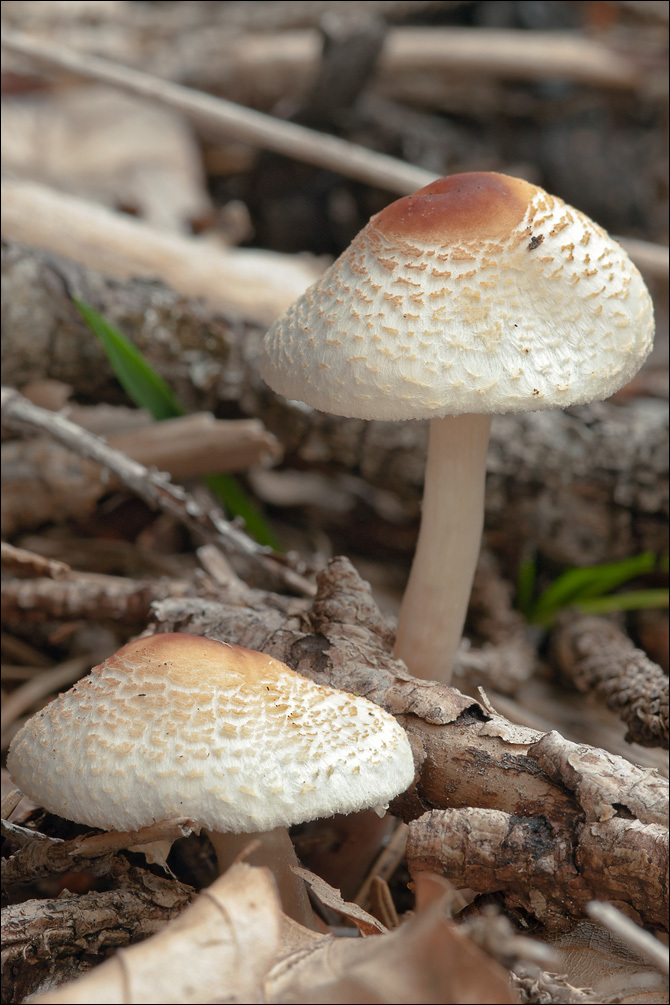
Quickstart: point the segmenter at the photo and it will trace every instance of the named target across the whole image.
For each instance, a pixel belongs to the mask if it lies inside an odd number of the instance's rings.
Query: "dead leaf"
[[[265,984],[268,1001],[363,1003],[402,1003],[424,1005],[458,1003],[465,1005],[485,1002],[490,1003],[516,1003],[507,972],[472,943],[447,916],[445,898],[432,903],[394,931],[382,934],[373,939],[315,938],[307,949],[304,944],[285,955],[269,974]]]
[[[666,979],[638,953],[600,925],[586,921],[578,924],[570,931],[547,940],[560,956],[562,968],[573,985],[592,988],[595,996],[593,1000],[601,1003],[620,1002],[629,1005],[636,1003],[647,1003],[651,1005],[667,1005],[669,999]]]
[[[306,869],[299,867],[292,867],[292,871],[309,885],[313,893],[321,903],[352,921],[363,936],[379,934],[386,931],[385,926],[375,918],[356,904],[344,901],[339,890],[335,889],[320,877]]]
[[[281,912],[277,893],[269,870],[250,867],[242,863],[233,866],[202,893],[180,917],[151,939],[115,954],[111,959],[73,983],[33,999],[37,1003],[66,1003],[70,1005],[115,1001],[127,1005],[143,1005],[154,1002],[178,1005],[216,1001],[225,993],[226,998],[248,1000],[254,993],[279,949]]]

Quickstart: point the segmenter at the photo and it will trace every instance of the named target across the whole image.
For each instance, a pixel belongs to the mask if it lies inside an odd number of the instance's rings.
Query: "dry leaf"
[[[88,1003],[117,1002],[123,1005],[143,1005],[154,1002],[185,1005],[215,1001],[222,997],[247,1000],[254,993],[279,949],[281,912],[277,893],[269,870],[238,864],[233,866],[200,895],[180,917],[151,939],[123,951],[75,982],[33,999],[37,1003]]]
[[[629,1005],[640,1003],[647,1005],[667,1005],[669,999],[666,979],[638,953],[600,925],[585,921],[578,924],[569,932],[548,940],[549,944],[557,951],[562,962],[562,967],[572,985],[593,988],[594,1001],[605,1003],[617,1001]]]
[[[321,903],[352,921],[363,936],[378,934],[386,931],[385,926],[375,918],[355,903],[347,902],[342,898],[340,891],[336,890],[320,877],[306,869],[299,867],[292,867],[292,871],[309,885],[313,893]]]
[[[308,947],[305,943],[295,945],[270,972],[265,985],[267,1000],[312,1003],[322,1002],[353,1003],[402,1003],[422,1005],[457,1003],[513,1003],[518,1001],[511,990],[509,976],[503,968],[480,950],[447,917],[445,899],[434,901],[399,928],[371,939],[313,937]]]

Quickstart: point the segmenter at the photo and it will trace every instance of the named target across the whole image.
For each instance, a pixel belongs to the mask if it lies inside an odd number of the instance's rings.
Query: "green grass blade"
[[[533,598],[535,590],[537,567],[535,556],[533,556],[520,560],[517,577],[517,607],[527,619],[533,609]]]
[[[599,597],[579,602],[576,606],[582,613],[591,614],[599,614],[620,611],[628,611],[649,608],[665,608],[669,606],[670,595],[668,589],[650,589],[610,595],[605,597]]]
[[[93,308],[74,298],[74,304],[91,330],[101,341],[116,376],[126,392],[136,405],[147,410],[156,421],[185,415],[185,413],[169,386],[148,362],[140,351],[113,325],[107,321]]]
[[[246,531],[260,544],[268,546],[275,551],[281,551],[279,543],[261,512],[257,509],[237,480],[230,475],[222,474],[216,474],[205,477],[205,482],[213,493],[223,505],[228,512],[243,519]]]
[[[636,556],[616,562],[593,566],[570,569],[558,577],[537,600],[531,611],[530,621],[541,623],[562,608],[590,598],[594,598],[610,592],[626,582],[638,576],[654,571],[657,565],[657,558],[652,552],[645,552]]]
[[[73,298],[74,303],[90,329],[101,341],[115,375],[133,402],[139,407],[145,408],[156,421],[181,416],[185,413],[169,386],[153,368],[141,352],[113,325],[107,321],[93,308],[79,300]],[[267,522],[234,477],[224,474],[214,474],[205,479],[207,485],[229,514],[243,519],[246,531],[259,543],[279,551],[280,547]]]

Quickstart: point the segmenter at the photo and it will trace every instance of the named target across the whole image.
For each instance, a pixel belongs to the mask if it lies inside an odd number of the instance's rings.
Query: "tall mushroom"
[[[526,181],[495,173],[470,173],[443,178],[392,204],[371,219],[336,262],[266,333],[260,374],[275,391],[337,415],[380,420],[431,419],[421,528],[416,553],[399,618],[395,652],[416,676],[449,682],[466,614],[482,530],[486,455],[492,414],[561,407],[608,397],[633,377],[651,348],[654,330],[652,302],[641,276],[619,244],[584,214]]]
[[[391,715],[366,699],[314,683],[266,654],[189,634],[157,634],[128,644],[29,720],[12,741],[7,763],[11,776],[24,793],[50,811],[80,823],[109,830],[134,831],[164,820],[187,817],[208,832],[223,872],[243,844],[256,837],[262,844],[254,863],[272,867],[286,913],[309,924],[305,885],[292,874],[290,866],[298,863],[285,827],[324,816],[381,806],[408,787],[414,778],[413,758],[406,733]]]

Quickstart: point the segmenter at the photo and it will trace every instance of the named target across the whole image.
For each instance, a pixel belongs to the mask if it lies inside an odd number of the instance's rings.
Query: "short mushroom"
[[[607,397],[633,378],[652,346],[654,322],[651,300],[642,278],[620,245],[584,214],[526,181],[494,173],[467,173],[443,178],[392,204],[371,219],[336,262],[266,333],[260,374],[276,392],[336,415],[378,420],[431,419],[421,527],[414,561],[400,613],[395,652],[416,676],[449,682],[464,623],[482,532],[486,462],[491,414],[563,407]]]
[[[167,819],[188,818],[208,832],[223,871],[252,836],[261,840],[261,857],[253,861],[272,867],[286,913],[305,923],[308,904],[302,881],[297,881],[289,867],[298,863],[285,827],[309,820],[386,804],[411,784],[415,773],[408,736],[394,718],[369,700],[311,682],[267,654],[193,635],[156,634],[127,644],[23,725],[11,744],[7,765],[13,780],[24,793],[51,812],[80,823],[109,830],[134,831]]]

